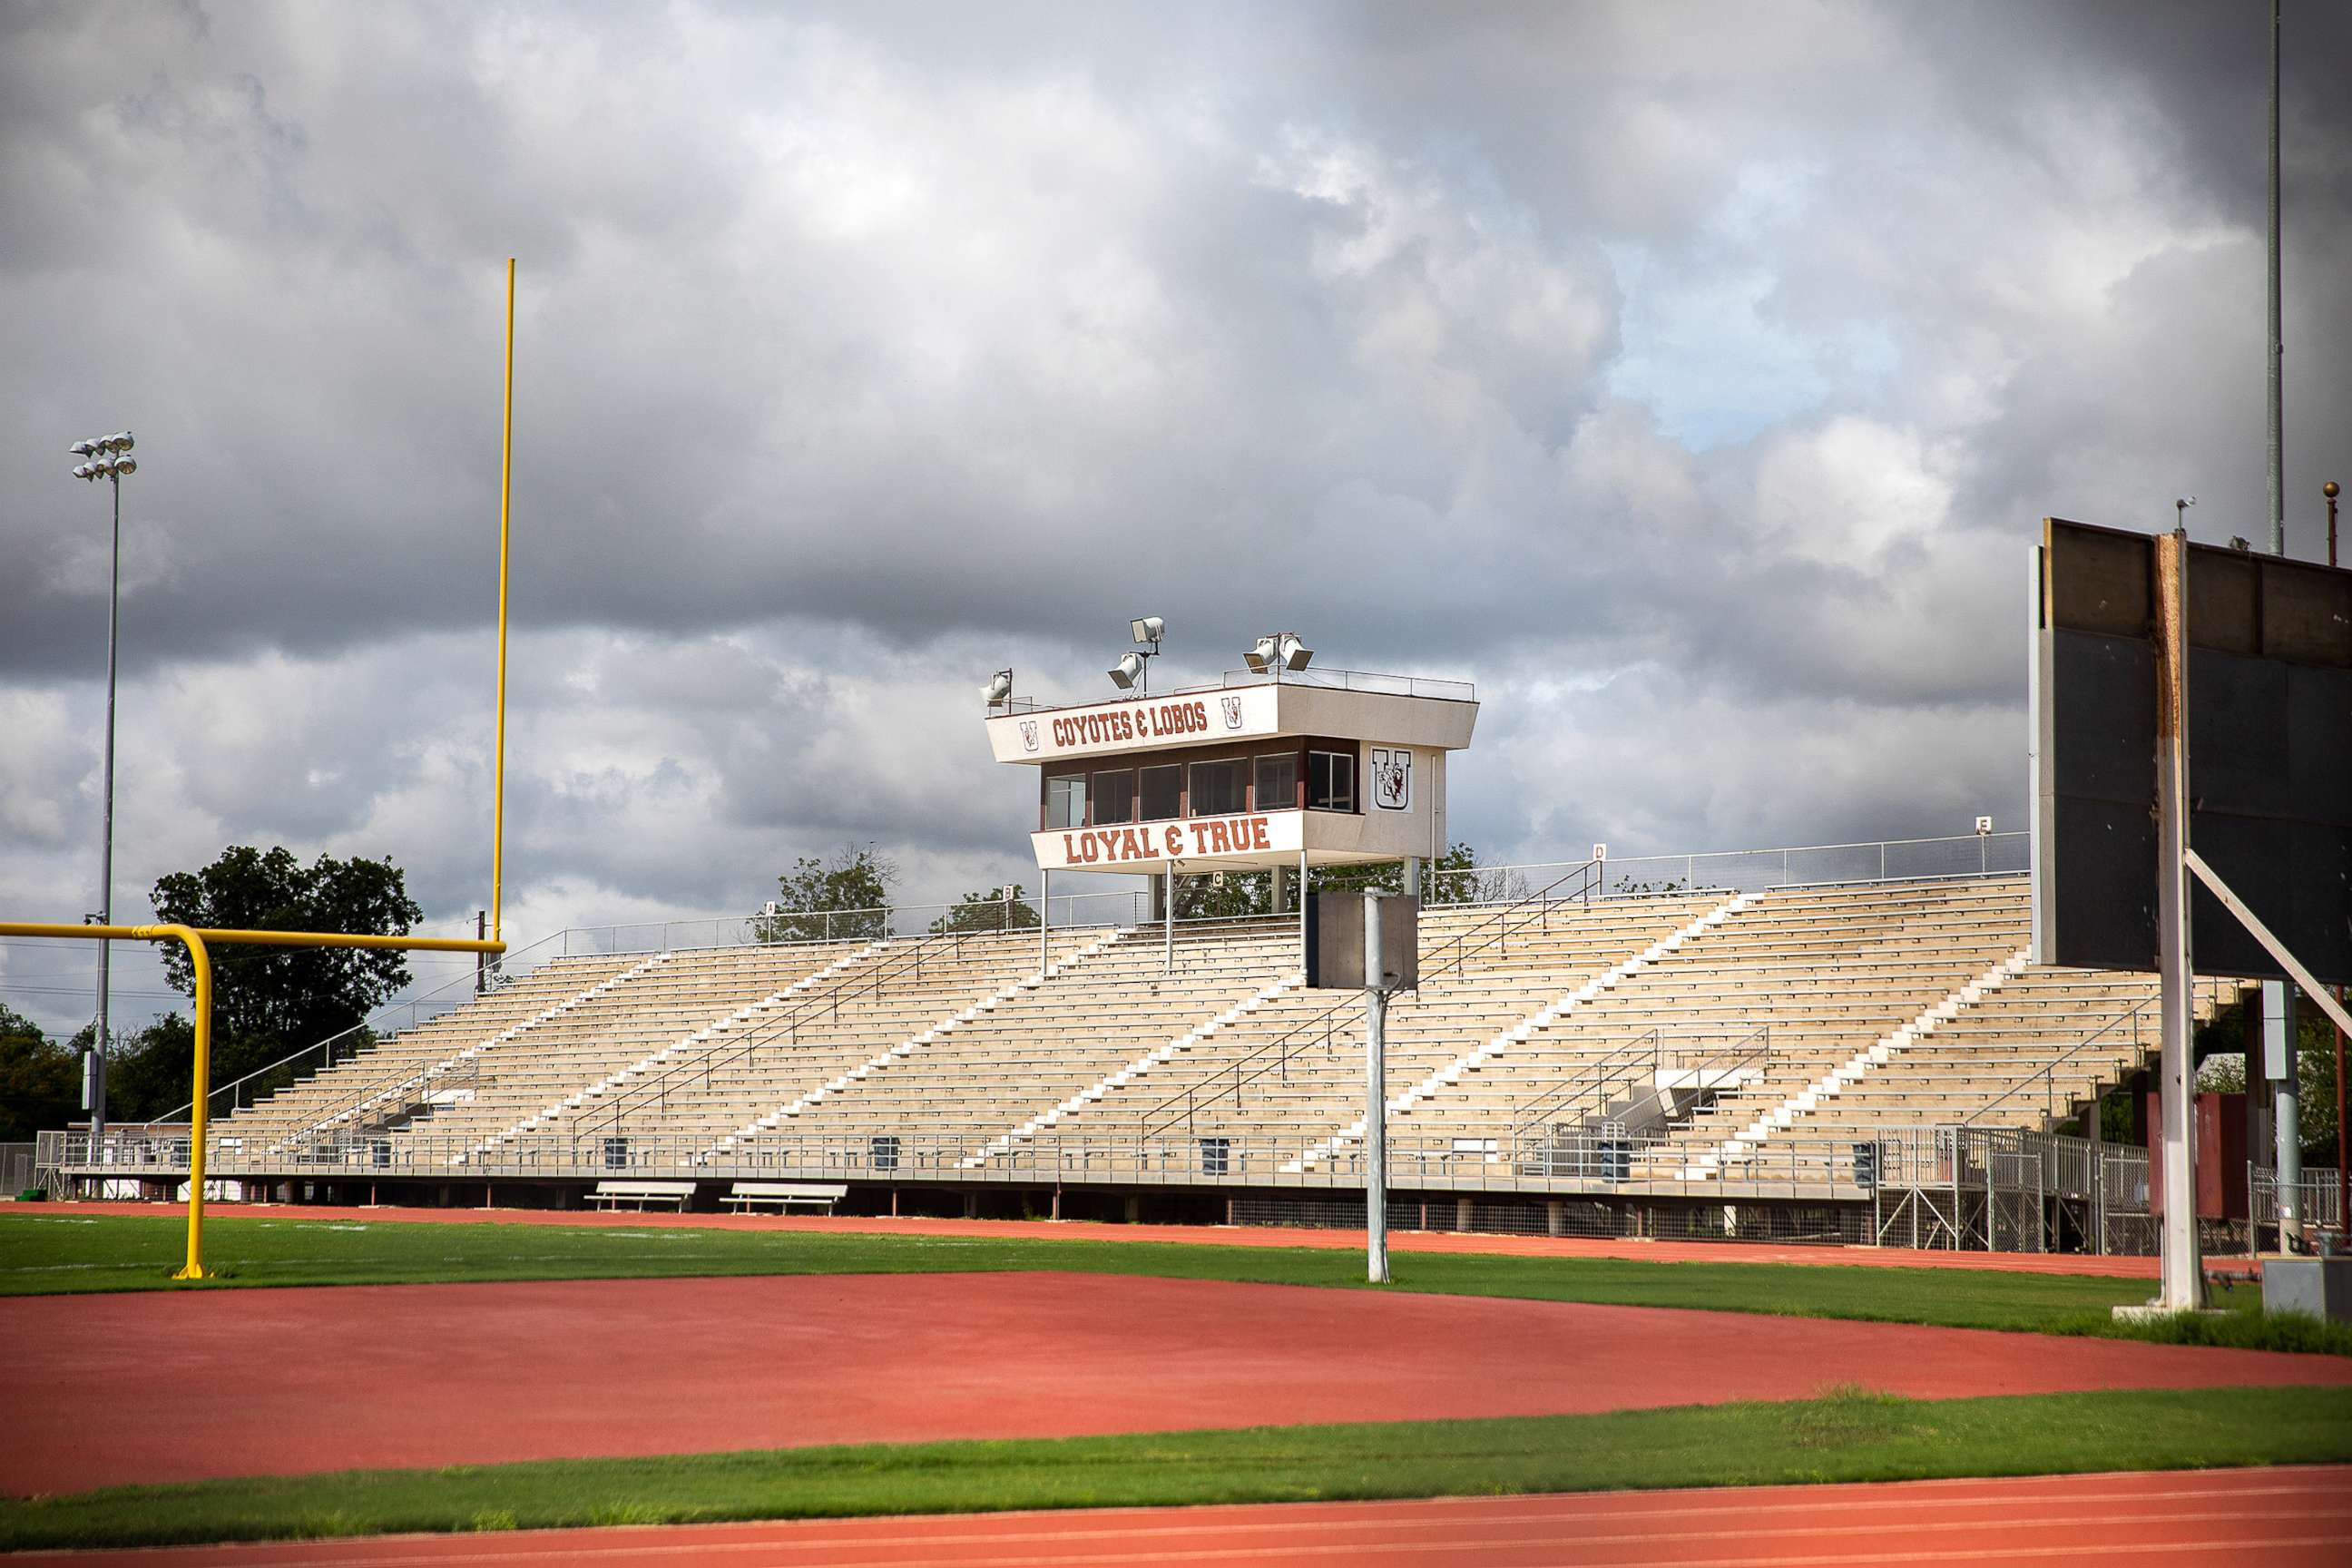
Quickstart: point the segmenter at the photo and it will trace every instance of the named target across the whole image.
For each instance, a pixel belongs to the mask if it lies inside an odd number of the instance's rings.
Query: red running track
[[[845,1216],[295,1205],[266,1204],[214,1204],[207,1215],[344,1223],[471,1223],[644,1228],[651,1226],[1044,1240],[1087,1240],[1358,1250],[1366,1246],[1363,1231],[1304,1227],[1123,1225],[1079,1221],[967,1220],[927,1217]],[[2151,1257],[1993,1253],[1824,1245],[1533,1237],[1391,1230],[1391,1251],[1812,1265],[1947,1268],[2157,1279],[2159,1261]],[[42,1213],[79,1216],[183,1215],[184,1205],[110,1202],[45,1204]]]
[[[2352,1562],[2352,1468],[2311,1468],[1425,1500],[1097,1510],[382,1538],[24,1557],[21,1568],[63,1568],[97,1562],[117,1568],[434,1568],[719,1563],[734,1568],[1030,1568],[1069,1563],[1220,1565],[1375,1563],[1406,1568],[1569,1568],[1603,1564],[1669,1568],[1820,1568],[1823,1565],[1899,1563],[1940,1568],[2062,1562],[2318,1568]]]
[[[1076,1274],[1029,1273],[600,1280],[33,1297],[0,1300],[0,1492],[45,1493],[131,1482],[575,1457],[640,1456],[851,1442],[1058,1436],[1307,1423],[1558,1414],[1809,1395],[1844,1381],[1922,1398],[2131,1387],[2352,1384],[2352,1362],[2343,1358],[1731,1313]],[[90,1410],[137,1414],[94,1423]]]

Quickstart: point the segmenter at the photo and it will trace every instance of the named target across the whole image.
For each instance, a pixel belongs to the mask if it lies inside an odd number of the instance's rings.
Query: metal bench
[[[642,1211],[649,1203],[672,1203],[682,1212],[695,1194],[697,1184],[689,1181],[603,1181],[586,1195],[591,1204],[608,1208],[624,1203],[632,1204]]]
[[[737,1182],[724,1201],[740,1212],[757,1205],[774,1205],[780,1212],[797,1207],[822,1208],[828,1215],[847,1193],[845,1184],[753,1182]]]

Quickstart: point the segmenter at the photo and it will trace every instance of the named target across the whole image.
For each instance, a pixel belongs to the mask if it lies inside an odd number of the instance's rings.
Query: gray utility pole
[[[86,460],[72,470],[73,476],[89,481],[107,477],[112,490],[112,531],[110,562],[106,719],[103,742],[101,876],[98,923],[111,924],[111,850],[114,784],[119,614],[121,479],[137,472],[132,434],[126,430],[111,436],[78,442],[68,450]],[[94,1048],[85,1067],[84,1108],[89,1111],[93,1153],[105,1131],[106,1068],[110,1031],[110,942],[99,942]]]
[[[2269,107],[2267,206],[2268,453],[2269,549],[2273,555],[2284,555],[2283,458],[2283,351],[2281,258],[2281,149],[2280,113],[2281,62],[2279,0],[2273,0],[2270,31],[2271,89]]]
[[[2189,871],[2187,865],[2189,796],[2187,693],[2187,534],[2179,531],[2157,540],[2158,689],[2157,723],[2158,952],[2160,977],[2160,1163],[2163,1199],[2160,1287],[2156,1310],[2173,1313],[2203,1306],[2194,1166],[2193,968],[2189,925]]]
[[[1385,1054],[1384,1035],[1386,998],[1381,924],[1381,895],[1364,894],[1363,950],[1367,1043],[1367,1107],[1364,1139],[1368,1262],[1368,1279],[1377,1285],[1390,1282],[1386,1230],[1387,1152],[1385,1131]]]
[[[2281,33],[2279,0],[2273,0],[2270,27],[2270,86],[2267,178],[2267,460],[2270,553],[2284,556],[2283,351],[2281,231]],[[2263,983],[2264,1033],[2261,1052],[2264,1071],[2273,1083],[2275,1187],[2282,1252],[2293,1251],[2289,1237],[2300,1221],[2301,1151],[2294,993],[2284,982]],[[2247,1083],[2250,1100],[2260,1097],[2252,1068],[2256,1051],[2249,1041]]]

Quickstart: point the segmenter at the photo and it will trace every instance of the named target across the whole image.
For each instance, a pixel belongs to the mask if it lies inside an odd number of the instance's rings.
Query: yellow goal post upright
[[[189,1198],[185,1265],[173,1277],[179,1279],[205,1279],[202,1245],[210,1065],[212,980],[209,949],[213,944],[384,950],[501,954],[507,950],[503,941],[370,934],[194,928],[180,924],[107,925],[0,921],[0,937],[79,941],[179,941],[189,952],[193,978],[194,1049]]]
[[[212,979],[208,946],[217,944],[462,952],[497,956],[506,952],[502,921],[503,814],[507,677],[509,553],[510,511],[516,258],[507,260],[500,482],[491,932],[488,939],[459,939],[369,934],[191,928],[181,924],[101,925],[0,921],[0,936],[70,941],[179,941],[189,952],[193,977],[194,1048],[189,1196],[185,1263],[174,1279],[205,1279],[202,1243],[208,1105]]]

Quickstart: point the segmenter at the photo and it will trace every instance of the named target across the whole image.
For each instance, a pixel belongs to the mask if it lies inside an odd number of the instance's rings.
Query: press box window
[[[1174,818],[1181,814],[1181,796],[1183,770],[1180,764],[1142,768],[1139,772],[1140,820],[1149,821]]]
[[[1350,753],[1322,752],[1308,752],[1308,806],[1312,809],[1349,813],[1356,810],[1355,757]]]
[[[1049,777],[1046,782],[1045,826],[1049,828],[1071,828],[1085,826],[1085,781],[1083,775],[1073,774]]]
[[[1263,754],[1255,759],[1255,808],[1259,811],[1296,809],[1297,805],[1297,759],[1295,752]]]
[[[1092,774],[1093,822],[1096,826],[1124,824],[1135,821],[1136,773],[1129,770]]]
[[[1244,789],[1245,773],[1244,762],[1237,760],[1195,763],[1191,768],[1191,816],[1199,816],[1237,814],[1245,810]]]

